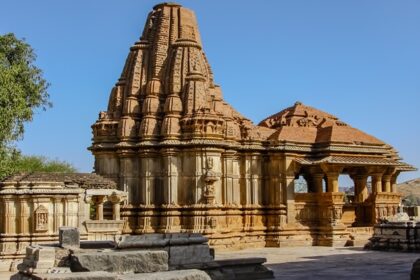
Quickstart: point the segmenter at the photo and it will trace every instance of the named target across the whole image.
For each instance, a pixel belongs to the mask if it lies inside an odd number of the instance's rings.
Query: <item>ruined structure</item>
[[[204,53],[194,12],[176,4],[166,3],[155,6],[147,19],[142,36],[131,48],[120,78],[111,92],[107,111],[100,113],[99,118],[93,126],[93,143],[90,149],[95,157],[95,172],[115,181],[121,190],[128,192],[128,202],[121,208],[121,215],[127,221],[123,233],[131,234],[177,232],[203,233],[210,238],[210,244],[216,247],[287,246],[294,245],[327,245],[344,244],[359,227],[370,226],[382,217],[395,214],[400,200],[395,185],[398,174],[414,168],[402,162],[393,148],[380,140],[348,125],[334,116],[298,102],[282,111],[267,118],[256,125],[244,117],[223,100],[221,88],[215,84],[210,66]],[[344,206],[343,193],[339,191],[338,180],[340,174],[350,174],[355,186],[355,197],[351,204]],[[308,193],[295,193],[294,182],[300,176],[304,176],[308,185]],[[367,191],[368,176],[372,184],[372,191]]]
[[[121,234],[124,222],[120,217],[120,204],[128,197],[125,192],[117,190],[115,182],[94,174],[38,173],[27,173],[13,175],[0,182],[0,271],[8,271],[13,260],[23,258],[27,245],[40,243],[44,244],[58,241],[58,235],[59,227],[64,226],[76,227],[80,229],[81,237],[85,240],[104,240],[113,239],[115,235]],[[110,217],[104,217],[104,205],[108,201],[110,205]]]

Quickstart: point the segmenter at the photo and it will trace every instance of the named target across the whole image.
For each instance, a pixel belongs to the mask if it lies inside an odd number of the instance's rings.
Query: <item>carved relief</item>
[[[42,205],[40,205],[34,212],[34,217],[35,231],[39,232],[43,232],[48,231],[48,210]]]

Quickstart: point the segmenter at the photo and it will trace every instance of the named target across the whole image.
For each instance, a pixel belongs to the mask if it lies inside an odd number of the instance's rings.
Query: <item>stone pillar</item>
[[[368,197],[367,180],[367,175],[359,174],[355,175],[354,175],[351,177],[353,180],[355,188],[355,202],[357,203],[361,203],[365,201]]]
[[[373,174],[372,175],[372,192],[375,193],[381,193],[382,191],[382,173],[375,173]]]
[[[315,193],[322,193],[323,191],[323,180],[324,174],[321,173],[311,174],[312,178],[313,190]]]
[[[96,220],[103,220],[103,205],[105,196],[97,196],[96,199]]]
[[[120,220],[120,206],[119,201],[118,203],[114,203],[113,206],[113,220]]]
[[[397,193],[397,178],[399,174],[398,170],[397,172],[392,175],[391,180],[391,192],[393,193]]]
[[[295,223],[295,218],[296,210],[295,212],[294,190],[294,186],[295,176],[293,175],[285,175],[284,178],[283,184],[284,184],[286,191],[286,195],[287,217],[287,223]]]
[[[113,220],[119,220],[121,219],[120,214],[120,210],[121,196],[116,194],[113,194],[110,198],[111,203],[112,201],[113,215]]]
[[[388,174],[384,174],[386,175],[383,175],[382,180],[382,191],[388,193],[392,192],[391,191],[391,179],[392,175]]]
[[[328,182],[327,183],[327,192],[339,192],[339,188],[338,181],[339,172],[328,172],[326,173]]]

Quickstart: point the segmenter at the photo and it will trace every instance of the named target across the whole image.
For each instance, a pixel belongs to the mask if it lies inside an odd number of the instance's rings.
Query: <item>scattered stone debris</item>
[[[63,237],[58,244],[47,246],[40,245],[27,247],[26,256],[23,262],[18,265],[19,272],[12,277],[13,280],[43,279],[48,280],[89,280],[104,279],[127,280],[143,279],[170,280],[221,280],[230,279],[234,280],[245,279],[273,279],[273,272],[264,266],[266,258],[254,258],[219,260],[214,260],[214,251],[208,246],[208,239],[200,234],[179,233],[165,234],[146,234],[138,236],[123,236],[114,244],[115,248],[109,249],[110,242],[89,242],[88,244],[80,243],[80,237],[74,229],[63,228],[59,231]],[[64,236],[69,239],[68,246],[63,246]],[[77,248],[75,244],[81,244]],[[99,247],[104,244],[104,248]]]

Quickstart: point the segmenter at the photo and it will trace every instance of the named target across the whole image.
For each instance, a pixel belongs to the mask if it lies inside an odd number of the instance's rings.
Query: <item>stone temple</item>
[[[217,248],[233,248],[356,244],[367,240],[373,233],[373,225],[383,218],[396,214],[401,198],[396,188],[396,180],[400,172],[414,170],[412,166],[400,161],[398,154],[390,145],[347,124],[334,116],[298,102],[255,125],[224,101],[221,89],[214,81],[213,74],[204,52],[195,16],[192,11],[173,3],[164,3],[155,6],[148,16],[141,38],[131,47],[121,76],[111,91],[107,111],[99,113],[99,118],[93,125],[93,142],[90,150],[95,158],[95,174],[16,174],[0,183],[0,259],[23,258],[27,244],[57,242],[59,228],[63,226],[79,228],[81,240],[113,240],[116,236],[149,233],[198,233],[208,237],[210,246]],[[345,201],[338,184],[340,175],[349,175],[354,183],[354,195]],[[307,181],[307,192],[296,191],[296,178]]]
[[[116,182],[120,190],[128,192],[128,201],[121,209],[121,215],[126,221],[123,232],[127,234],[138,234],[154,232],[181,232],[202,233],[210,238],[210,244],[215,247],[241,247],[307,245],[342,245],[357,237],[358,233],[370,233],[369,228],[381,218],[395,214],[401,199],[396,189],[396,179],[400,172],[415,169],[401,161],[397,153],[390,145],[347,124],[334,116],[298,102],[255,125],[224,101],[221,88],[214,81],[212,71],[203,49],[195,15],[192,11],[173,3],[164,3],[155,6],[148,16],[141,38],[131,47],[121,76],[111,91],[107,111],[100,113],[99,118],[93,125],[93,143],[90,148],[95,158],[95,172]],[[354,199],[344,204],[344,194],[339,190],[338,179],[342,174],[351,176],[355,187]],[[307,181],[308,191],[304,193],[295,193],[295,179],[301,176]]]

